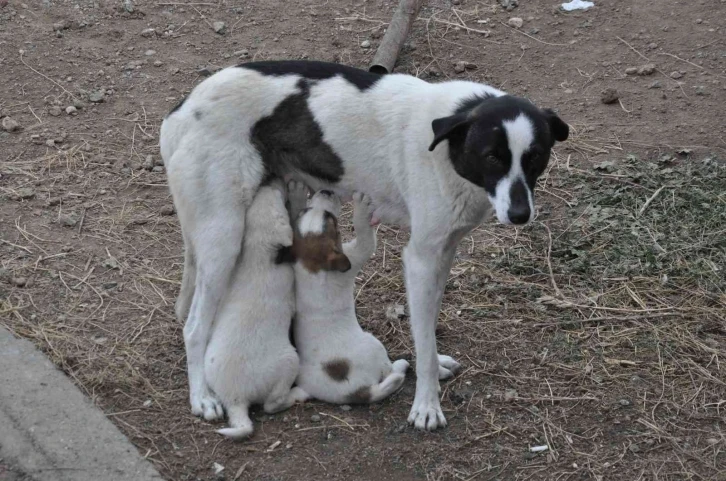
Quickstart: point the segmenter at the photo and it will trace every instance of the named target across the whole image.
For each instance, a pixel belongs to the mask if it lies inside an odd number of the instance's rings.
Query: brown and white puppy
[[[314,195],[306,209],[307,191],[303,184],[290,181],[289,188],[290,207],[295,229],[292,253],[295,260],[296,316],[293,325],[294,337],[300,360],[300,370],[296,381],[297,387],[309,397],[332,403],[366,403],[380,401],[396,391],[403,383],[408,364],[404,359],[390,363],[386,349],[376,337],[362,330],[356,318],[354,294],[356,275],[375,250],[376,244],[375,233],[370,225],[370,198],[358,193],[354,193],[354,225],[357,238],[343,245],[337,223],[340,210],[340,199],[329,191],[321,190]]]

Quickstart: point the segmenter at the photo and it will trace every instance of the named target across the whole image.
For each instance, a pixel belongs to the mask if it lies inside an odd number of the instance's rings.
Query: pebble
[[[340,408],[342,411],[346,411],[346,412],[351,410],[352,409],[350,405],[341,405]]]
[[[78,223],[78,219],[76,215],[72,214],[64,214],[59,217],[59,222],[64,226],[69,227],[73,227]]]
[[[53,29],[56,31],[66,30],[70,28],[71,25],[69,20],[64,20],[60,22],[58,22],[53,24]]]
[[[618,401],[621,406],[629,406],[631,405],[631,401],[627,399],[623,398]]]
[[[642,66],[637,69],[637,75],[644,76],[652,75],[656,70],[656,68],[655,64],[650,63]]]
[[[361,42],[360,46],[365,49],[367,49],[371,47],[371,43],[369,40],[365,40]]]
[[[132,0],[124,0],[124,7],[125,11],[129,13],[133,13],[135,10],[134,5]]]
[[[62,111],[61,111],[60,107],[56,106],[52,106],[48,111],[49,115],[56,117],[61,115]]]
[[[464,61],[459,61],[454,64],[454,71],[457,73],[461,73],[465,72],[466,68],[466,62]]]
[[[518,397],[518,393],[517,391],[512,389],[509,389],[505,391],[504,396],[503,398],[505,402],[510,402],[514,400]]]
[[[22,287],[26,286],[27,282],[27,278],[23,277],[13,277],[11,281],[12,285],[16,286],[17,287]]]
[[[312,418],[310,418],[312,422],[317,423],[321,421],[321,417],[317,414],[315,414],[310,417]]]
[[[151,170],[156,173],[163,173],[164,171],[164,167],[162,166],[154,166]]]
[[[76,107],[71,105],[71,106],[66,107],[65,111],[67,115],[76,115],[77,113],[77,109]]]
[[[499,0],[500,5],[508,11],[510,11],[517,7],[519,3],[518,4],[518,0]]]
[[[707,444],[712,445],[718,444],[719,440],[718,438],[709,438],[707,439],[706,440]]]
[[[508,20],[508,25],[511,27],[518,29],[522,27],[524,22],[522,18],[518,17],[513,17]]]
[[[400,304],[390,305],[386,310],[386,318],[391,321],[396,321],[404,317],[405,317],[405,307]]]
[[[697,96],[702,96],[706,95],[706,91],[704,86],[696,86],[695,88],[695,92]]]
[[[249,50],[247,49],[241,49],[243,50],[236,51],[235,50],[234,55],[240,57],[245,57],[249,56]]]
[[[656,80],[651,83],[648,88],[651,89],[658,89],[662,88],[662,85],[660,81]]]
[[[89,96],[89,101],[95,103],[100,103],[104,101],[105,94],[104,90],[100,89],[102,90],[97,90],[90,93]]]
[[[112,282],[107,282],[102,284],[102,287],[107,290],[110,289],[117,287],[118,283],[114,281],[110,281]]]
[[[163,65],[163,62],[159,60],[155,60],[153,64],[155,67],[159,67]]]
[[[226,31],[226,23],[221,21],[217,21],[212,24],[214,31],[218,34],[223,35]]]
[[[641,450],[640,446],[636,443],[635,443],[628,445],[628,449],[633,453],[639,453]]]
[[[638,69],[635,67],[630,67],[625,69],[625,74],[628,75],[634,75],[637,73]]]
[[[54,139],[48,139],[47,141],[46,139],[45,145],[49,147],[54,148],[56,147],[56,144]]]
[[[604,104],[612,104],[619,100],[619,94],[616,89],[612,88],[607,88],[601,92],[601,102]]]
[[[147,155],[145,160],[142,166],[145,170],[152,170],[154,166],[154,163],[153,156],[149,155]]]
[[[19,130],[20,126],[18,122],[11,118],[12,117],[7,116],[2,119],[2,129],[8,132],[14,132]]]
[[[148,29],[144,29],[141,33],[141,36],[147,38],[152,37],[156,35],[156,30],[153,28],[146,28]]]
[[[683,73],[682,73],[679,71],[674,71],[670,73],[670,77],[673,79],[679,79],[683,77]]]
[[[156,51],[152,49],[148,49],[150,50],[145,51],[145,55],[148,56],[152,56],[156,54]]]

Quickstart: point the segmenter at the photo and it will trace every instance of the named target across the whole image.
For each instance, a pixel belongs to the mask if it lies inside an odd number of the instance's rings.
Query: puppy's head
[[[548,163],[551,149],[556,141],[566,141],[570,127],[551,110],[538,108],[526,99],[506,95],[501,97],[473,98],[463,102],[452,116],[436,119],[432,123],[434,138],[428,150],[433,151],[440,142],[448,140],[449,156],[457,173],[469,181],[485,189],[495,210],[497,218],[503,224],[527,224],[534,216],[534,191],[537,179],[544,171]]]
[[[337,218],[340,213],[341,206],[340,199],[330,191],[321,190],[314,194],[308,203],[308,207],[299,214],[296,225],[293,249],[295,259],[299,262],[310,272],[330,271],[345,272],[351,268],[351,264],[347,256],[343,253],[341,236],[338,227]]]
[[[273,181],[272,183],[262,186],[256,194],[251,205],[246,214],[245,242],[259,244],[261,243],[280,247],[292,245],[293,233],[285,205],[286,191],[281,181]]]

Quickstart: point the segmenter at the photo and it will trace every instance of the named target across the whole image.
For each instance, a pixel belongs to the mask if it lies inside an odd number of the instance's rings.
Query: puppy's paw
[[[409,362],[404,359],[400,359],[395,361],[392,363],[392,371],[398,373],[405,374],[409,367]]]
[[[438,355],[439,367],[439,380],[448,379],[455,376],[461,369],[461,365],[456,361],[452,357],[444,355]]]
[[[408,420],[409,424],[413,424],[418,429],[432,431],[436,429],[445,427],[447,423],[440,406],[438,394],[434,391],[430,393],[421,394],[417,392]]]
[[[206,391],[206,392],[192,394],[190,397],[192,414],[201,417],[208,421],[220,420],[224,418],[224,410],[220,401],[213,396],[210,392]]]
[[[294,212],[304,209],[307,204],[308,194],[308,188],[304,183],[294,180],[292,180],[287,183],[288,199],[291,210]]]
[[[354,192],[353,196],[354,214],[354,227],[358,226],[362,227],[371,225],[372,210],[372,202],[369,196],[361,192]]]

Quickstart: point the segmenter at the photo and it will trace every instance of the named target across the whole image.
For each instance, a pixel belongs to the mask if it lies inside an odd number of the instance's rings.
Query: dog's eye
[[[490,154],[488,155],[487,155],[485,159],[486,163],[487,163],[494,166],[498,166],[502,165],[502,161],[497,156]]]

